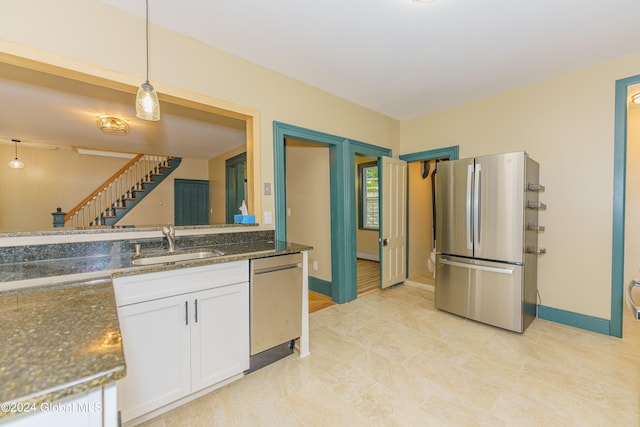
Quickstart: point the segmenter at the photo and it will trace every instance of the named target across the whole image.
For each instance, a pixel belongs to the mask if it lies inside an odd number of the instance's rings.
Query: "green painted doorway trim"
[[[234,224],[234,215],[239,214],[242,201],[245,200],[245,191],[246,183],[245,174],[247,158],[247,153],[244,152],[225,160],[225,196],[226,224]]]
[[[628,118],[627,111],[628,87],[632,85],[640,83],[640,75],[630,77],[616,81],[615,92],[614,154],[613,213],[612,240],[612,265],[611,288],[611,316],[609,330],[610,335],[622,338],[622,317],[624,306],[624,257],[625,235],[625,210],[626,182],[627,122]]]
[[[446,158],[450,160],[459,160],[459,147],[457,144],[456,146],[452,146],[434,149],[425,151],[406,154],[400,155],[399,158],[407,162],[407,163],[417,161],[425,161],[429,160]]]
[[[275,235],[277,240],[287,241],[286,222],[286,171],[285,142],[287,138],[308,142],[329,145],[330,169],[331,259],[332,280],[331,285],[331,297],[335,303],[344,303],[357,298],[356,283],[356,250],[355,173],[355,153],[373,157],[391,154],[391,150],[329,134],[274,121],[273,125],[274,139],[274,207]]]

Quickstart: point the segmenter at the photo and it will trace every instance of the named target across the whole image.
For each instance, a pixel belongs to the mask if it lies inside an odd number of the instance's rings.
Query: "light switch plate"
[[[264,195],[271,195],[271,183],[267,182],[265,182],[264,185]]]
[[[264,224],[272,224],[272,212],[270,211],[266,211],[263,213],[264,219]]]

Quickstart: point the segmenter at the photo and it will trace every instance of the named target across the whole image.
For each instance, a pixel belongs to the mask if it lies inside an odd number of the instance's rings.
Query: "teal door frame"
[[[245,198],[245,173],[247,158],[246,151],[235,156],[225,160],[225,215],[227,224],[234,224],[234,215],[240,214],[240,207],[242,202]]]
[[[289,138],[307,142],[325,144],[329,146],[330,171],[331,261],[332,280],[331,285],[331,298],[337,303],[344,303],[357,298],[356,277],[356,230],[355,157],[356,153],[369,157],[390,156],[392,150],[341,137],[275,121],[273,125],[274,137],[274,171],[275,235],[277,240],[287,241],[286,218],[286,173],[285,140]]]
[[[627,150],[627,134],[628,114],[627,107],[629,86],[640,83],[640,75],[630,77],[616,81],[615,90],[614,160],[613,207],[612,249],[611,304],[611,316],[609,324],[609,334],[618,337],[622,337],[622,332],[624,301],[624,257],[625,235],[625,221]]]

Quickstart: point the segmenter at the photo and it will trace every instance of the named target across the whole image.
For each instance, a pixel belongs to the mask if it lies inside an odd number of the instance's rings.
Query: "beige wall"
[[[208,164],[206,160],[183,158],[180,166],[159,185],[147,196],[141,201],[126,215],[118,222],[118,225],[157,225],[170,223],[174,223],[174,179],[181,179],[208,180]]]
[[[330,282],[332,278],[331,271],[331,226],[330,203],[330,175],[329,150],[328,146],[295,142],[287,142],[285,147],[286,153],[286,198],[287,208],[291,211],[287,215],[287,239],[291,241],[310,245],[314,247],[309,253],[309,275]],[[318,265],[318,271],[313,269],[314,260]]]
[[[60,206],[63,212],[67,212],[127,163],[129,159],[85,155],[81,155],[69,149],[54,150],[25,145],[19,147],[19,157],[26,166],[22,169],[11,169],[7,167],[0,167],[0,232],[52,230],[52,214]],[[173,180],[177,178],[192,179],[208,179],[207,160],[184,159],[178,169],[158,186],[118,223],[118,225],[153,225],[174,222]],[[0,159],[10,159],[14,158],[14,146],[0,144]]]
[[[429,257],[433,248],[432,211],[431,182],[431,176],[426,179],[422,179],[422,162],[410,162],[408,165],[408,232],[409,239],[408,262],[408,277],[429,271]],[[435,161],[431,161],[431,172],[435,167]]]
[[[273,183],[273,124],[274,120],[390,148],[397,152],[399,148],[399,125],[397,121],[354,104],[305,84],[159,27],[150,25],[150,80],[161,94],[164,87],[173,87],[260,110],[260,181]],[[126,14],[97,0],[62,0],[55,2],[35,0],[28,2],[6,2],[0,15],[0,51],[18,54],[87,73],[138,85],[144,80],[145,65],[144,20]],[[262,196],[262,210],[274,211],[274,196]]]
[[[484,154],[525,150],[540,163],[540,179],[547,189],[542,198],[549,210],[540,214],[540,222],[548,228],[540,236],[540,245],[547,248],[548,253],[539,259],[538,285],[543,305],[602,318],[610,319],[612,216],[614,110],[615,80],[640,73],[640,56],[636,55],[545,81],[489,98],[401,122],[401,140],[402,154],[459,144],[461,158]]]
[[[0,232],[53,230],[53,218],[51,214],[59,206],[65,213],[74,207],[106,180],[127,163],[128,159],[81,155],[69,149],[51,150],[47,148],[39,148],[32,145],[18,145],[18,157],[26,166],[22,169],[12,169],[7,166],[8,161],[15,157],[15,150],[13,145],[0,144],[0,210]]]

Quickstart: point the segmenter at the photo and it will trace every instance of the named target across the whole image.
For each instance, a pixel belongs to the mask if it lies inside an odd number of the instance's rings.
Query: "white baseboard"
[[[379,254],[370,253],[362,252],[357,252],[357,258],[369,260],[374,261],[380,262],[379,255]]]

